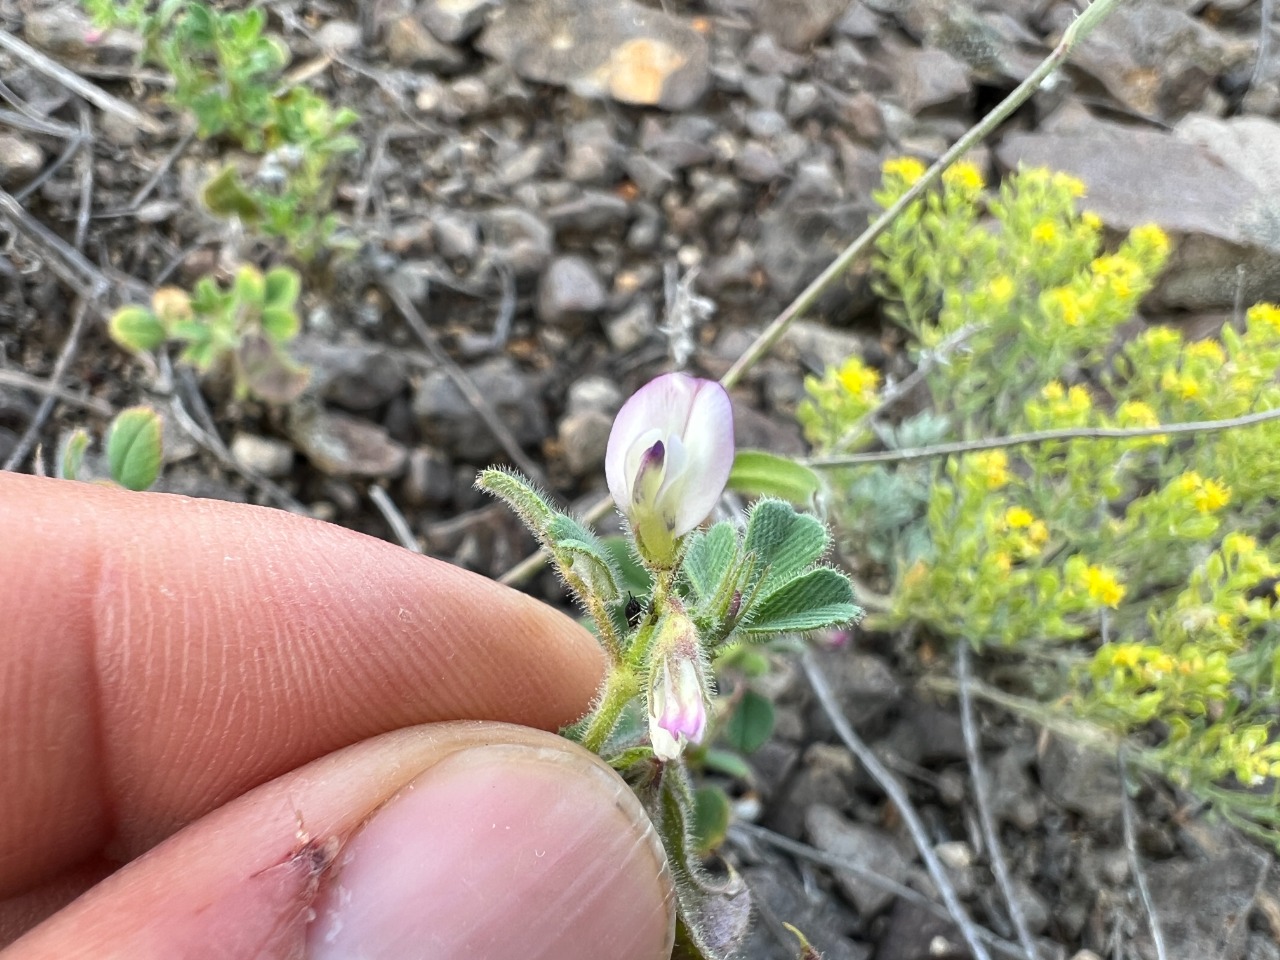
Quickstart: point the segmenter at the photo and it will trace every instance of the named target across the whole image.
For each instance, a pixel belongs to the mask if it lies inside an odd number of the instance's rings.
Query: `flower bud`
[[[678,758],[687,744],[701,743],[707,726],[707,706],[706,677],[697,628],[678,604],[665,616],[651,652],[647,710],[651,744],[655,755],[664,762]]]
[[[717,383],[674,372],[655,379],[635,393],[620,409],[609,436],[605,466],[609,489],[619,510],[628,518],[640,552],[647,560],[661,566],[671,565],[675,556],[675,541],[698,526],[714,508],[728,480],[734,457],[732,408],[727,392]]]

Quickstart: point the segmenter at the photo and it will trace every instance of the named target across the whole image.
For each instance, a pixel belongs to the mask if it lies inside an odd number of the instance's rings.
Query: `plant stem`
[[[1068,57],[1072,49],[1110,13],[1118,0],[1094,0],[1065,31],[1058,45],[1023,82],[977,124],[969,130],[929,168],[920,180],[887,209],[778,315],[737,360],[719,382],[727,388],[732,386],[773,347],[793,321],[809,311],[828,288],[845,274],[853,264],[905,210],[938,180],[943,172],[972,147],[984,139],[1038,90],[1040,86]]]
[[[637,692],[637,682],[634,672],[626,666],[615,666],[606,676],[599,699],[581,742],[582,746],[590,752],[600,754],[609,736],[614,729],[623,710]]]

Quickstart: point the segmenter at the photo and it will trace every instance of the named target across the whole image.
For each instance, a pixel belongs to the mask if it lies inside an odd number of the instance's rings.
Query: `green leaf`
[[[790,505],[781,500],[761,500],[751,512],[746,538],[746,549],[755,554],[758,566],[766,568],[765,585],[775,584],[789,579],[814,562],[825,552],[829,542],[827,528],[816,518],[808,514],[797,513]]]
[[[265,274],[265,290],[264,303],[267,308],[278,308],[292,311],[299,297],[301,282],[299,274],[290,268],[276,266]]]
[[[237,303],[242,307],[252,308],[254,312],[260,311],[265,304],[266,292],[265,277],[257,268],[249,265],[244,265],[237,271],[234,281],[233,289]]]
[[[620,598],[619,577],[611,562],[611,556],[601,540],[572,517],[560,512],[554,516],[547,527],[546,542],[566,578],[578,577],[595,596],[608,603]]]
[[[852,587],[846,576],[835,569],[820,567],[788,581],[754,605],[750,622],[740,628],[744,633],[757,637],[782,632],[803,632],[847,623],[860,617],[862,612],[852,601]]]
[[[811,505],[820,487],[820,478],[815,471],[790,459],[759,450],[741,450],[736,454],[727,486],[731,489],[747,495],[777,497],[801,506]]]
[[[262,218],[263,212],[259,203],[245,187],[233,167],[229,166],[224,168],[204,185],[201,196],[204,203],[212,213],[218,216],[236,216],[248,223],[255,223]]]
[[[82,428],[78,428],[67,437],[58,460],[58,476],[63,479],[78,480],[89,441],[89,434]]]
[[[734,748],[745,754],[749,754],[760,748],[772,736],[775,720],[774,708],[769,699],[752,690],[747,689],[729,719],[724,730],[725,739]]]
[[[138,352],[146,352],[154,350],[164,343],[166,336],[166,330],[160,318],[148,308],[134,305],[122,308],[114,313],[109,322],[109,334],[117,344],[127,349]]]
[[[704,533],[698,532],[692,536],[680,570],[690,585],[697,600],[704,601],[715,595],[719,586],[739,559],[739,541],[737,532],[732,524],[721,520]]]
[[[550,505],[544,495],[523,477],[514,472],[498,468],[488,468],[479,473],[475,484],[477,488],[499,498],[508,504],[540,542],[546,543],[548,529],[558,514]]]
[[[701,757],[702,766],[706,769],[724,774],[742,781],[752,781],[753,771],[747,762],[739,753],[728,750],[712,748],[703,749]]]
[[[300,325],[298,317],[292,308],[268,306],[262,310],[260,321],[262,329],[266,336],[278,344],[283,344],[293,339],[299,331]]]
[[[725,840],[732,816],[732,809],[730,799],[723,789],[715,786],[705,786],[697,789],[694,796],[693,837],[696,851],[704,857],[720,846]]]
[[[155,410],[144,405],[123,410],[112,422],[106,439],[106,449],[111,477],[117,483],[131,490],[145,490],[157,480],[163,457],[161,418]]]

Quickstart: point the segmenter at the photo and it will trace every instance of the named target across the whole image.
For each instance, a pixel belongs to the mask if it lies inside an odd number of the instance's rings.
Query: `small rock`
[[[949,108],[964,104],[973,92],[968,72],[964,64],[940,49],[909,50],[903,58],[903,103],[911,114],[918,115],[934,108]]]
[[[849,821],[829,806],[813,805],[805,816],[806,831],[813,846],[833,856],[845,860],[879,876],[900,882],[907,880],[915,860],[897,839],[879,828]],[[846,871],[834,871],[842,893],[856,906],[862,917],[868,918],[881,912],[894,898],[894,894],[868,882],[862,875]]]
[[[1028,752],[1016,747],[1012,747],[999,755],[990,769],[992,811],[995,816],[1024,831],[1031,831],[1039,822],[1039,810],[1035,798],[1035,790],[1027,769],[1030,759]]]
[[[35,7],[27,13],[23,22],[23,36],[28,43],[57,57],[111,63],[126,63],[141,50],[141,39],[128,31],[118,30],[100,31],[95,28],[88,16],[74,5],[57,3]]]
[[[265,477],[276,478],[285,476],[292,470],[294,451],[290,445],[279,440],[246,433],[238,432],[232,438],[229,449],[233,459],[242,467]]]
[[[352,21],[340,20],[330,20],[325,23],[316,31],[314,38],[316,45],[323,50],[331,52],[348,52],[358,49],[362,42],[362,32],[360,26]]]
[[[565,133],[565,157],[563,167],[565,177],[577,183],[594,183],[603,184],[612,182],[616,173],[618,159],[621,153],[621,146],[615,138],[610,124],[605,120],[597,118],[574,124]]]
[[[424,24],[437,38],[446,43],[455,44],[468,39],[482,27],[490,9],[497,5],[497,0],[427,0],[417,11]]]
[[[408,379],[403,359],[396,352],[375,344],[359,343],[332,344],[310,337],[299,337],[290,344],[290,352],[293,358],[311,370],[310,391],[319,397],[351,411],[367,411],[380,407],[407,387]]]
[[[710,144],[712,138],[719,133],[719,125],[709,117],[687,114],[676,118],[673,122],[663,122],[654,117],[647,118],[641,125],[640,147],[644,153],[670,171],[674,171],[706,163],[713,159],[715,154]]]
[[[454,467],[446,454],[429,446],[419,446],[409,452],[403,487],[404,502],[411,506],[445,506],[452,502],[454,482]]]
[[[39,146],[23,137],[13,134],[0,134],[0,185],[5,187],[18,186],[30,180],[40,172],[44,163],[44,155]]]
[[[560,325],[599,311],[607,302],[607,292],[593,266],[582,257],[570,255],[556,258],[544,273],[539,284],[537,307],[538,316],[544,323]]]
[[[776,804],[768,822],[771,828],[788,836],[799,839],[804,835],[806,819],[811,811],[817,807],[839,808],[844,806],[858,782],[858,771],[849,752],[841,747],[825,743],[812,743],[804,750],[800,766],[785,789],[784,802]]]
[[[765,33],[757,33],[750,42],[744,56],[745,65],[764,75],[794,77],[804,69],[807,60],[802,56],[780,47],[772,35]]]
[[[620,314],[605,321],[605,333],[612,348],[619,353],[627,353],[647,343],[657,332],[654,307],[648,300],[638,300]]]
[[[909,900],[898,899],[890,913],[882,936],[878,942],[877,956],[897,960],[964,960],[970,956],[964,945],[964,940],[955,926],[948,920]]]
[[[613,421],[610,415],[597,411],[586,411],[567,416],[560,422],[558,435],[567,468],[572,475],[579,478],[598,472],[604,463],[606,449]]]
[[[784,175],[785,169],[775,154],[767,147],[755,141],[748,141],[734,159],[733,167],[736,174],[745,181],[758,184],[768,184]]]
[[[796,876],[790,865],[780,860],[766,865],[748,867],[744,872],[754,902],[770,917],[787,918],[786,922],[803,931],[810,942],[821,947],[823,960],[868,960],[872,953],[866,946],[852,942],[843,932],[854,926],[854,919],[840,903],[824,896],[816,898],[806,883]],[[794,952],[777,953],[777,931],[770,929],[770,923],[758,922],[753,924],[741,956],[749,958],[771,958],[779,956],[794,956]]]
[[[610,417],[616,414],[623,402],[622,393],[615,381],[601,376],[587,376],[576,381],[569,388],[566,399],[566,414],[573,415],[588,412],[598,412]]]
[[[479,225],[471,216],[451,211],[441,211],[432,218],[435,246],[439,253],[447,259],[474,262],[480,249],[480,238]]]
[[[465,398],[450,376],[441,369],[426,373],[415,397],[413,407],[421,434],[429,443],[468,463],[483,462],[500,452],[500,447],[482,418]],[[545,439],[549,431],[545,409],[537,387],[528,376],[521,373],[511,358],[499,356],[472,367],[467,372],[477,389],[522,446],[530,446]]]
[[[886,660],[871,654],[842,650],[815,654],[827,677],[837,701],[843,707],[847,721],[856,728],[860,728],[880,717],[902,698],[902,687]],[[825,730],[831,730],[824,714],[820,722]]]
[[[526,4],[502,6],[475,44],[483,53],[508,65],[525,79],[567,87],[582,96],[607,96],[624,103],[683,111],[700,99],[710,83],[707,41],[683,20],[629,0],[618,0],[603,6],[590,0],[535,0]]]
[[[742,85],[742,91],[759,106],[771,110],[776,110],[780,103],[783,92],[786,86],[785,80],[778,76],[757,76],[753,75],[745,78]]]
[[[804,50],[822,38],[847,9],[849,0],[759,0],[756,7],[756,18],[760,27],[779,41],[783,46],[793,50]]]
[[[1114,757],[1082,746],[1062,737],[1052,737],[1047,748],[1039,761],[1040,782],[1049,798],[1059,806],[1087,817],[1096,822],[1109,819],[1119,814],[1121,803],[1121,784]]]
[[[386,40],[387,52],[390,62],[397,66],[446,74],[458,72],[466,66],[467,58],[461,51],[441,42],[415,17],[411,15],[392,21],[387,27]]]
[[[614,194],[598,190],[588,190],[576,199],[552,207],[545,212],[547,220],[556,231],[589,233],[596,235],[614,230],[620,231],[625,228],[630,212],[630,205],[622,198]]]
[[[517,277],[526,278],[541,271],[550,260],[553,249],[553,232],[547,224],[529,211],[519,207],[498,207],[487,212],[481,220],[486,243],[491,247],[496,258],[512,268]]]
[[[291,439],[318,470],[331,476],[384,478],[398,475],[403,468],[407,454],[405,448],[391,439],[383,428],[369,421],[346,414],[315,409],[295,412],[290,418],[288,428]]]

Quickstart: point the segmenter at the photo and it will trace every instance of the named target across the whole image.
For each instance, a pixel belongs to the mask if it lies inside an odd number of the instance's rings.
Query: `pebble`
[[[380,407],[406,389],[408,380],[405,364],[399,353],[380,345],[358,342],[329,343],[312,337],[299,337],[289,345],[292,356],[311,370],[310,392],[349,411],[370,411]]]
[[[654,307],[648,300],[638,300],[621,313],[606,320],[604,324],[606,336],[612,348],[620,354],[626,354],[648,343],[657,333]]]
[[[613,134],[611,125],[604,119],[595,118],[569,126],[565,133],[565,155],[563,163],[563,171],[566,178],[581,184],[600,184],[611,183],[615,178],[622,149]]]
[[[528,277],[541,271],[550,260],[553,250],[553,234],[551,228],[534,213],[519,207],[497,207],[483,214],[481,222],[486,244],[498,259],[510,267],[517,277]]]
[[[27,139],[15,134],[0,133],[0,186],[10,187],[19,186],[30,180],[40,172],[44,163],[44,154],[38,145]]]
[[[383,428],[366,419],[346,414],[319,410],[300,410],[295,408],[288,422],[289,435],[299,449],[321,473],[337,477],[387,478],[397,476],[403,468],[407,455],[405,448],[391,439]]]
[[[906,853],[902,844],[887,832],[876,827],[846,819],[830,806],[817,804],[810,807],[805,817],[805,827],[812,845],[826,853],[892,880],[902,882],[911,874],[914,858]],[[879,913],[895,899],[893,894],[851,872],[835,871],[840,890],[865,918]]]
[[[362,43],[362,32],[360,26],[352,21],[338,20],[329,20],[316,31],[314,38],[316,45],[326,51],[338,53],[348,52],[358,49]]]
[[[458,72],[466,66],[467,58],[461,51],[440,41],[413,15],[399,18],[388,24],[386,35],[387,56],[393,65],[440,74],[450,74]]]
[[[613,419],[610,415],[596,410],[588,410],[566,416],[559,424],[558,437],[566,466],[572,476],[581,478],[598,472],[603,466]]]
[[[418,14],[427,28],[440,40],[446,43],[454,44],[467,40],[482,27],[491,9],[497,6],[497,0],[427,0],[418,9]]]
[[[418,446],[409,451],[402,489],[405,503],[410,506],[446,506],[452,502],[454,487],[454,467],[447,455],[431,446]]]
[[[243,468],[269,478],[278,478],[288,475],[293,468],[294,451],[292,446],[282,441],[243,432],[237,432],[230,441],[229,449],[233,459]]]
[[[468,214],[445,210],[437,212],[432,218],[434,240],[437,251],[448,260],[475,261],[480,249],[480,234],[478,222]]]
[[[569,255],[556,258],[544,273],[539,283],[537,302],[537,315],[542,322],[554,325],[572,323],[603,308],[607,299],[607,291],[593,265],[581,256]]]
[[[500,447],[488,426],[444,370],[430,370],[423,378],[414,399],[413,410],[421,436],[430,444],[451,456],[467,463],[484,463],[500,452]],[[472,367],[466,371],[477,389],[520,444],[527,447],[541,442],[549,433],[547,417],[538,387],[529,377],[521,372],[510,357],[498,356]]]
[[[590,375],[575,381],[567,391],[565,408],[568,415],[572,415],[590,412],[598,412],[610,417],[616,414],[623,402],[622,392],[615,381],[602,376]]]

